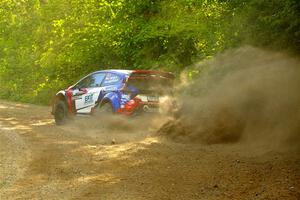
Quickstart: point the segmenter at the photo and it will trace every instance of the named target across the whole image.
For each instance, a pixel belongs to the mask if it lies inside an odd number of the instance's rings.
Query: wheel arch
[[[120,106],[120,102],[118,94],[116,92],[112,92],[107,94],[106,94],[99,103],[99,106],[101,106],[106,103],[110,103],[112,106],[114,112],[116,112],[116,111]]]
[[[55,112],[56,107],[56,103],[59,101],[63,101],[66,105],[68,105],[67,103],[67,99],[66,95],[64,91],[61,91],[59,92],[54,96],[52,106],[52,112],[50,113],[54,114]]]

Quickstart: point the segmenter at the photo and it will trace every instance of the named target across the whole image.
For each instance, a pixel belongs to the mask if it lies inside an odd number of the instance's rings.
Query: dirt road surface
[[[214,199],[287,199],[300,200],[300,156],[297,152],[275,151],[263,151],[259,148],[250,152],[245,145],[238,144],[202,145],[198,144],[176,143],[154,135],[154,131],[149,129],[134,130],[124,125],[120,130],[95,128],[84,122],[76,123],[77,118],[67,126],[56,126],[50,114],[50,108],[46,107],[0,101],[0,199],[118,199],[123,200],[130,199],[134,200],[145,199]]]

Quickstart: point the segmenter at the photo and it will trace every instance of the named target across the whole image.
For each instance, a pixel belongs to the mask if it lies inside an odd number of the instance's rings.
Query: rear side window
[[[104,85],[102,86],[112,85],[119,82],[121,79],[117,74],[111,73],[107,73],[107,74],[104,80],[102,85]]]

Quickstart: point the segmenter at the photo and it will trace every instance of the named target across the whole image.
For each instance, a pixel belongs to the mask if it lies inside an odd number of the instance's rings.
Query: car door
[[[86,77],[82,80],[75,86],[78,91],[77,94],[74,92],[75,104],[76,112],[82,114],[86,114],[90,113],[92,108],[94,107],[97,100],[100,94],[103,89],[104,88],[100,86],[105,77],[105,73],[95,73],[90,75]]]

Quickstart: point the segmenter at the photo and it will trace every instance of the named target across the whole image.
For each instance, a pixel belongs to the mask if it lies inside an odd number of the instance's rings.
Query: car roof
[[[110,72],[114,73],[123,74],[129,76],[134,73],[135,74],[159,74],[168,78],[174,78],[174,74],[170,73],[171,72],[166,72],[154,70],[132,70],[116,69],[110,69],[106,70],[101,70],[93,73],[102,72]]]
[[[101,70],[96,72],[111,72],[121,74],[130,75],[133,71],[134,70],[129,70],[115,69],[110,69],[106,70]]]

